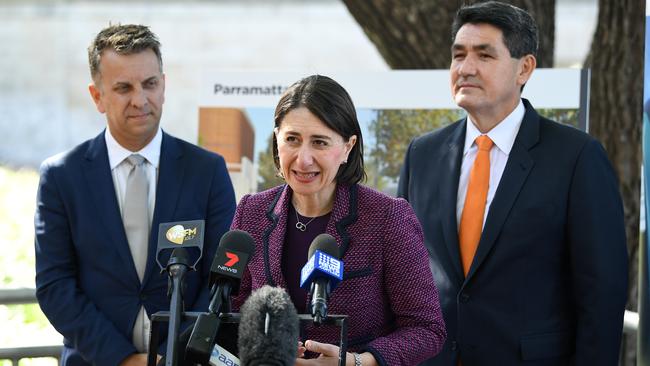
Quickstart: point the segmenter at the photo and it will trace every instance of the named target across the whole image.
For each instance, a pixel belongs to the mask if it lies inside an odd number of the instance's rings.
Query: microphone
[[[241,366],[291,366],[295,364],[299,332],[299,322],[297,312],[289,296],[284,289],[266,285],[252,292],[242,307],[238,335],[239,360]]]
[[[242,276],[249,259],[253,255],[255,246],[253,238],[247,232],[239,230],[231,230],[223,235],[221,239],[211,266],[211,270],[209,280],[209,286],[211,290],[211,294],[215,295],[220,288],[224,293],[227,292],[226,300],[231,294],[236,296],[239,292],[239,288]],[[209,307],[209,311],[214,313],[218,312],[221,305],[219,297],[213,295]]]
[[[180,221],[160,223],[158,229],[155,259],[162,273],[168,272],[168,285],[167,296],[171,298],[169,316],[169,327],[165,361],[165,365],[175,365],[180,356],[176,353],[181,340],[178,335],[181,318],[183,314],[183,307],[184,277],[189,270],[196,270],[196,265],[201,259],[202,255],[205,220],[190,220],[188,221]],[[154,365],[156,357],[156,345],[151,345],[148,356],[148,362]],[[161,261],[167,258],[167,264],[163,265]],[[171,255],[167,252],[171,251]]]
[[[327,316],[327,303],[329,295],[342,279],[343,267],[343,262],[339,260],[339,250],[335,238],[328,234],[320,234],[315,238],[310,246],[308,254],[309,259],[301,271],[301,278],[300,287],[310,292],[311,296],[311,314],[316,325],[320,325]]]
[[[181,320],[181,316],[183,309],[183,304],[184,278],[190,267],[188,255],[186,249],[182,248],[175,248],[172,252],[165,270],[169,273],[169,279],[168,296],[171,296],[170,307],[170,313],[168,329],[168,340],[166,354],[166,365],[171,366],[177,365],[178,332]]]
[[[211,297],[207,313],[200,314],[195,324],[186,348],[186,359],[199,364],[207,365],[210,358],[220,324],[219,313],[230,311],[230,296],[238,294],[241,280],[243,274],[249,259],[254,254],[254,240],[248,233],[238,230],[231,230],[223,235],[221,239],[211,266],[209,281],[209,285]]]

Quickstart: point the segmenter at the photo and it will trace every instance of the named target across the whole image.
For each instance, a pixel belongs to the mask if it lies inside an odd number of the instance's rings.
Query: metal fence
[[[35,346],[23,347],[0,348],[0,360],[10,360],[14,366],[18,366],[18,362],[22,359],[47,357],[59,360],[62,348],[62,344],[56,345]],[[32,304],[36,302],[35,289],[14,289],[8,290],[6,289],[0,290],[0,305]]]
[[[4,348],[0,348],[0,360],[11,360],[14,366],[18,365],[19,360],[29,358],[50,357],[59,359],[62,347],[62,345],[49,345],[45,346],[22,347]],[[0,290],[0,305],[29,304],[36,303],[35,289],[13,289],[9,290]],[[624,320],[623,329],[623,333],[636,335],[638,331],[639,321],[639,317],[638,313],[626,310]]]

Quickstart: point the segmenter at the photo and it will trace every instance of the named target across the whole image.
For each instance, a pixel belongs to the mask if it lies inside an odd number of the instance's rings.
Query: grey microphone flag
[[[298,345],[299,323],[297,312],[289,296],[284,289],[270,286],[263,286],[252,293],[241,308],[241,318],[239,326],[238,345],[240,362],[241,366],[291,366],[295,363]]]

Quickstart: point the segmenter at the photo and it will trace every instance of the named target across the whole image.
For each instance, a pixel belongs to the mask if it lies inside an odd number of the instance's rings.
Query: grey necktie
[[[126,190],[123,208],[123,220],[125,231],[136,270],[140,280],[142,282],[146,266],[148,250],[149,229],[148,188],[148,184],[144,162],[144,157],[138,154],[132,154],[125,160],[132,166],[127,179]]]

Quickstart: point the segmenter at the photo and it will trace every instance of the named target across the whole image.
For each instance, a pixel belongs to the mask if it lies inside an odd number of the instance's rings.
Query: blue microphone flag
[[[309,292],[311,284],[316,278],[325,277],[329,279],[332,291],[342,279],[343,269],[343,262],[334,257],[327,254],[317,249],[312,256],[301,270],[300,287]]]

